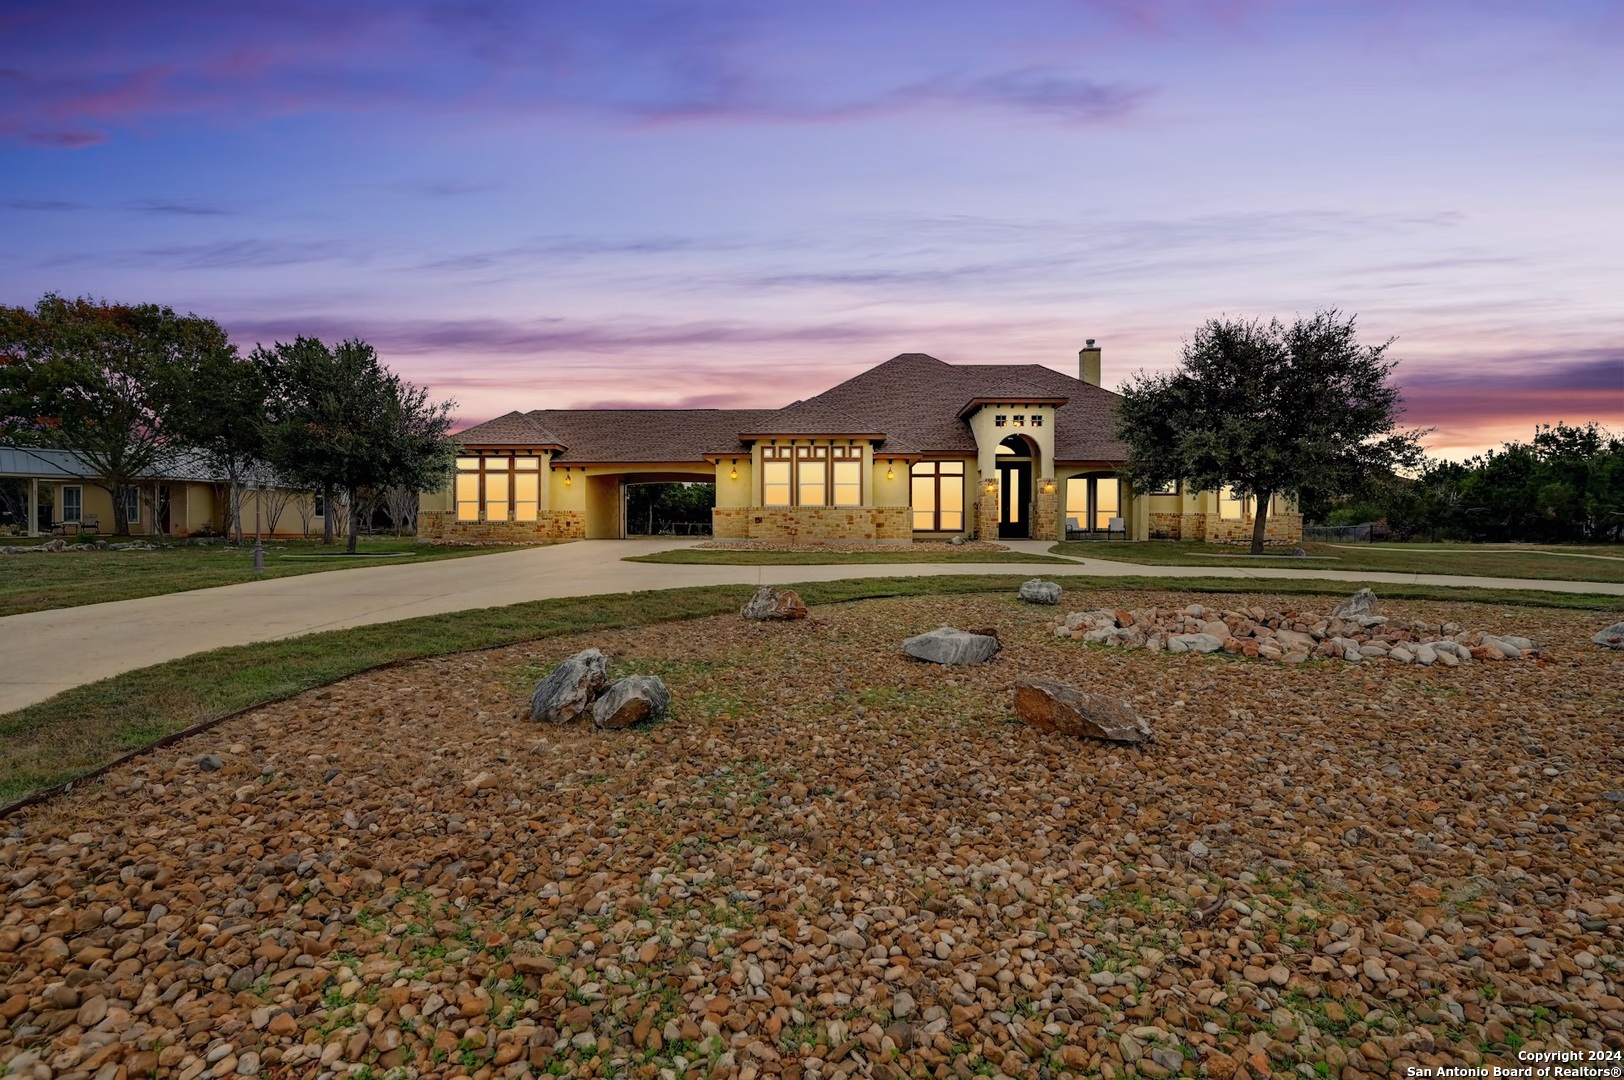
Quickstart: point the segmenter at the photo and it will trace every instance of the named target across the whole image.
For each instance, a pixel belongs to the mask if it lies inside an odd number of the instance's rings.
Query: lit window
[[[1044,417],[1040,414],[1034,414],[1031,418],[1031,426],[1036,427],[1042,427],[1044,423]]]
[[[955,461],[927,461],[914,464],[911,471],[911,498],[914,531],[957,531],[963,529],[965,492],[964,483],[964,462]]]
[[[539,469],[539,458],[515,458],[514,493],[514,520],[521,522],[534,522],[538,519]]]
[[[1015,415],[1012,420],[1012,426],[1019,428],[1025,426],[1025,421],[1026,419],[1024,415]]]
[[[1007,423],[1007,415],[997,414],[995,417],[995,427],[1004,427]]]
[[[1100,531],[1109,531],[1112,519],[1120,516],[1120,485],[1118,480],[1111,478],[1104,478],[1093,481],[1095,486],[1094,529]]]
[[[799,505],[806,506],[824,505],[826,501],[828,447],[808,447],[797,448],[797,501]]]
[[[790,506],[791,478],[791,461],[781,459],[788,456],[788,448],[776,448],[770,447],[763,450],[764,461],[762,466],[763,486],[763,506]]]
[[[509,503],[511,459],[504,457],[491,457],[485,459],[485,521],[507,522],[509,515]]]
[[[458,522],[474,522],[479,520],[480,475],[479,477],[480,459],[476,457],[459,457],[456,462],[458,471],[455,480],[455,494],[457,518]]]
[[[833,503],[837,506],[861,506],[861,461],[848,459],[842,460],[837,459],[833,464]]]

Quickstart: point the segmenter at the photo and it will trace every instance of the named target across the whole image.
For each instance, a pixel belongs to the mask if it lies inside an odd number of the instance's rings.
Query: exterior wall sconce
[[[1043,486],[1043,491],[1046,493],[1053,493],[1055,490],[1055,482],[1052,480],[1046,480]]]
[[[564,480],[564,485],[568,487],[572,486],[571,470],[567,468]]]
[[[888,461],[888,466],[886,476],[886,480],[894,480],[894,470],[893,463]]]
[[[736,465],[736,459],[733,459],[730,471],[730,480],[738,480],[738,473]]]
[[[997,481],[990,479],[985,482],[985,492],[988,494],[992,494],[996,492],[997,488]]]

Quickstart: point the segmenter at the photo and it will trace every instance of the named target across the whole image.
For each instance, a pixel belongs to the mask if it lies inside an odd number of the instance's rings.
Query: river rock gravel
[[[14,1076],[67,1078],[432,1076],[845,1077],[1402,1076],[1408,1066],[1515,1064],[1520,1053],[1624,1050],[1624,654],[1592,647],[1593,613],[1386,601],[1390,613],[1537,635],[1540,663],[1485,664],[1469,682],[1420,665],[1254,664],[1231,655],[1088,649],[1054,637],[1046,610],[990,594],[817,606],[806,621],[760,624],[731,617],[550,640],[383,669],[243,715],[0,823],[0,1059]],[[672,688],[671,718],[628,732],[530,725],[528,693],[544,670],[585,647],[606,652],[613,675],[655,673]],[[1156,730],[1153,743],[1064,743],[1011,720],[1012,687],[1021,676],[1057,679],[1124,698]],[[908,661],[895,642],[944,624],[996,628],[1004,649],[984,666],[951,669]],[[1088,608],[1189,604],[1190,595],[1098,592],[1066,600]],[[1208,600],[1225,607],[1282,602],[1239,594]]]

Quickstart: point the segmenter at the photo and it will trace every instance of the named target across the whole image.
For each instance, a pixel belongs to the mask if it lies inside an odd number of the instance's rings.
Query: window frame
[[[61,489],[62,495],[62,522],[78,522],[82,521],[84,510],[83,485],[63,485]],[[76,513],[69,517],[68,512],[69,492],[73,493],[73,499],[77,504]]]
[[[963,459],[931,459],[913,462],[909,470],[910,521],[914,532],[963,532],[966,524],[967,485],[968,470]],[[957,482],[958,496],[956,509],[943,509],[944,480]],[[916,503],[917,483],[922,480],[929,480],[931,505],[927,510]],[[923,513],[930,515],[930,527],[920,527],[919,516]],[[957,525],[945,525],[945,515],[957,515]]]
[[[482,520],[483,501],[483,459],[476,455],[460,455],[455,459],[452,497],[454,513],[457,523],[476,523]],[[464,479],[472,480],[472,498],[465,498]],[[464,506],[473,507],[471,516],[464,516]]]

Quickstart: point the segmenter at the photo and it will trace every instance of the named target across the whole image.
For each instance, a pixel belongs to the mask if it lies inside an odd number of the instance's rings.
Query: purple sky
[[[1101,340],[1106,384],[1175,361],[1181,339],[1208,316],[1303,314],[1323,305],[1357,313],[1367,340],[1396,337],[1411,424],[1436,427],[1431,446],[1454,457],[1555,421],[1624,423],[1624,5],[1598,2],[1085,2],[561,3],[93,2],[20,0],[0,6],[0,303],[31,303],[47,290],[169,304],[220,319],[244,347],[300,333],[368,338],[398,371],[455,399],[470,422],[511,409],[605,404],[781,406],[905,350],[959,362],[1041,362],[1072,373],[1083,337]]]

